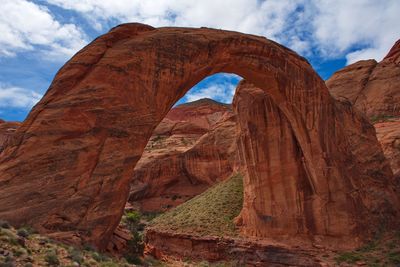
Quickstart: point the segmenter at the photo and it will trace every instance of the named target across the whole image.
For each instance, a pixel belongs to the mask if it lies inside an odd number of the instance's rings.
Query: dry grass
[[[227,180],[220,183],[214,186],[203,193],[184,203],[174,209],[159,216],[150,223],[150,228],[160,231],[183,233],[201,236],[211,235],[214,236],[235,236],[237,233],[233,220],[241,212],[243,201],[243,179],[242,175],[238,173]]]

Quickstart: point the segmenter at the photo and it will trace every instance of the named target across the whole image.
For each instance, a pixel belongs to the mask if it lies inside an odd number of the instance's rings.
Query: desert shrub
[[[99,265],[102,267],[119,267],[119,265],[113,262],[109,261],[105,262],[104,262]]]
[[[107,261],[108,259],[108,257],[104,255],[97,252],[94,252],[92,255],[92,257],[95,261],[100,262]]]
[[[19,247],[13,249],[13,254],[18,257],[22,255],[27,254],[27,250],[23,248]]]
[[[141,218],[141,214],[137,211],[130,211],[125,214],[124,221],[127,227],[132,233],[137,232],[139,227]]]
[[[362,257],[359,253],[353,252],[344,252],[339,255],[340,256],[335,257],[335,260],[339,263],[345,262],[348,263],[354,263],[361,260],[362,258]]]
[[[56,250],[48,250],[45,256],[45,261],[46,261],[48,265],[52,266],[56,266],[60,264]]]
[[[84,260],[82,253],[78,249],[74,248],[73,248],[69,250],[69,256],[68,256],[73,262],[77,262],[77,263],[81,264]]]
[[[13,267],[15,266],[13,257],[9,255],[10,256],[6,256],[3,261],[4,262],[0,262],[0,267]]]
[[[388,253],[387,257],[390,263],[391,263],[397,266],[400,264],[400,252],[398,251],[392,251]]]
[[[92,251],[90,252],[96,251],[96,250],[93,245],[89,244],[87,244],[87,243],[83,245],[83,249],[86,251]]]
[[[142,260],[136,255],[134,255],[128,254],[130,255],[125,255],[124,257],[127,261],[128,263],[132,264],[139,265],[139,266],[143,264]]]
[[[23,228],[21,228],[17,230],[17,235],[21,237],[26,238],[30,235],[30,233],[27,229]]]
[[[2,220],[0,220],[0,228],[3,228],[7,229],[11,228],[10,224],[6,221]]]

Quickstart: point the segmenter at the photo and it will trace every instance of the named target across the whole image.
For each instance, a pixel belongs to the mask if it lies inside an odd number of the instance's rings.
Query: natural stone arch
[[[153,130],[177,100],[194,85],[207,76],[219,72],[236,73],[267,92],[279,110],[287,119],[299,145],[313,194],[311,210],[308,214],[313,221],[313,229],[306,229],[303,234],[342,237],[356,237],[360,235],[359,229],[369,222],[377,222],[376,216],[371,216],[371,209],[383,209],[384,201],[397,201],[390,184],[390,171],[381,156],[376,139],[368,129],[365,139],[356,136],[364,129],[354,127],[347,131],[348,124],[363,121],[350,109],[341,108],[330,96],[324,83],[305,60],[285,47],[261,37],[214,29],[162,28],[156,29],[142,24],[125,24],[117,27],[94,41],[71,59],[58,73],[43,99],[37,104],[1,154],[0,177],[0,217],[19,225],[27,223],[56,238],[78,242],[90,242],[103,249],[119,222],[128,194],[128,186],[133,170]],[[266,227],[256,235],[266,236],[275,227],[264,223],[257,217],[249,216],[242,223],[244,228]],[[369,141],[368,153],[379,157],[367,163],[357,161],[363,154],[348,144],[364,144]],[[383,172],[379,181],[371,182],[362,174],[374,167]],[[381,195],[365,195],[365,184]],[[387,218],[387,212],[381,212]]]

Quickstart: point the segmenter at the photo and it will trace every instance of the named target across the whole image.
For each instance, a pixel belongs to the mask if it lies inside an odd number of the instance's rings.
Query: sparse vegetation
[[[352,251],[348,251],[339,253],[334,259],[339,264],[343,263],[352,264],[363,264],[366,266],[398,266],[400,263],[400,237],[399,233],[385,233],[379,235],[372,241],[356,250]]]
[[[373,124],[380,122],[384,122],[389,121],[394,118],[397,118],[394,116],[382,114],[378,114],[380,115],[375,115],[371,117],[370,118],[370,122]]]
[[[86,245],[83,249],[71,247],[58,243],[36,233],[30,227],[24,227],[17,230],[12,227],[5,221],[1,221],[0,226],[0,267],[7,267],[22,266],[26,267],[37,266],[132,266],[123,259],[116,259],[97,252],[92,248]]]
[[[46,261],[48,265],[52,266],[56,266],[60,265],[60,262],[58,258],[57,251],[54,249],[47,251],[46,255],[45,256],[45,261]]]
[[[199,195],[177,207],[159,216],[150,223],[150,228],[154,228],[160,231],[189,233],[201,236],[207,235],[226,236],[235,236],[237,233],[233,220],[241,211],[243,200],[243,179],[242,175],[238,173],[227,180],[216,185]]]

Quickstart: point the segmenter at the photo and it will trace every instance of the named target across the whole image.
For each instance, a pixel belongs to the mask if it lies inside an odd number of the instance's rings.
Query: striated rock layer
[[[234,73],[243,77],[269,95],[290,126],[296,141],[292,145],[301,159],[305,174],[293,178],[291,183],[301,184],[306,176],[311,192],[302,198],[308,199],[305,213],[307,227],[300,228],[291,215],[282,225],[273,222],[283,222],[282,212],[292,215],[296,214],[286,202],[264,203],[256,199],[267,199],[274,185],[268,184],[269,178],[264,179],[250,176],[245,183],[245,191],[255,187],[252,183],[259,183],[259,189],[255,192],[256,202],[246,196],[241,218],[243,232],[250,235],[278,237],[283,232],[294,239],[306,235],[327,240],[335,239],[342,242],[336,245],[351,245],[366,237],[384,221],[389,227],[398,215],[398,196],[393,190],[391,171],[379,147],[372,126],[361,118],[351,107],[336,102],[330,95],[324,83],[305,59],[285,47],[261,37],[233,32],[202,28],[158,28],[134,23],[119,26],[95,40],[79,52],[59,70],[45,96],[34,108],[0,155],[0,217],[16,225],[31,224],[39,231],[64,241],[92,243],[100,248],[105,248],[120,220],[129,192],[129,185],[134,168],[154,130],[175,103],[194,85],[209,75],[220,72]],[[256,117],[268,117],[267,106],[244,105],[255,111],[250,119],[248,111],[240,116],[241,126],[251,143],[243,143],[242,154],[247,156],[246,165],[252,174],[265,173],[260,162],[269,161],[268,147],[263,147],[272,136],[266,132],[264,139],[257,129],[263,121]],[[301,195],[301,191],[294,184],[285,184],[288,196]],[[238,116],[243,111],[240,98],[236,98]],[[276,163],[285,163],[283,155]],[[298,168],[294,161],[291,166]]]
[[[385,157],[389,160],[392,170],[394,174],[397,179],[398,183],[400,183],[400,119],[394,119],[384,122],[376,123],[374,126],[376,130],[377,137],[382,147]]]
[[[138,204],[141,210],[147,212],[162,211],[176,206],[201,193],[213,184],[230,176],[236,166],[236,121],[230,106],[207,99],[202,99],[197,101],[177,106],[171,110],[155,130],[141,158],[135,167],[129,200],[133,204]]]
[[[327,266],[321,264],[321,261],[316,257],[317,251],[303,248],[287,246],[270,242],[255,242],[252,240],[215,237],[201,237],[197,236],[168,233],[163,233],[152,231],[147,231],[146,236],[146,246],[145,253],[160,259],[176,259],[181,260],[186,258],[195,259],[202,261],[206,260],[211,262],[218,261],[235,261],[238,266],[300,266]]]
[[[281,240],[291,237],[309,236],[315,244],[334,246],[354,246],[365,231],[372,230],[374,227],[362,228],[359,219],[367,214],[366,210],[391,214],[398,212],[398,206],[393,208],[387,205],[387,201],[398,205],[395,184],[390,170],[375,136],[374,128],[361,116],[348,106],[336,101],[329,112],[333,119],[329,121],[320,121],[326,131],[325,135],[330,137],[323,142],[324,151],[322,157],[326,164],[314,170],[309,168],[301,140],[286,116],[276,104],[272,96],[248,82],[242,81],[238,86],[233,105],[238,117],[240,136],[239,146],[240,158],[247,171],[244,182],[244,207],[237,221],[245,235],[274,237]],[[345,244],[337,244],[337,236],[348,236]],[[321,172],[314,181],[311,174],[316,170]],[[321,177],[330,177],[323,186]],[[307,129],[312,129],[316,125],[308,125]],[[343,205],[338,203],[348,203]]]
[[[18,122],[6,122],[0,119],[0,151],[2,151],[5,146],[6,143],[10,141],[11,137],[19,126],[22,124]]]
[[[348,66],[334,73],[326,82],[331,94],[337,99],[349,101],[358,109],[364,113],[369,117],[390,116],[400,116],[400,39],[395,44],[386,57],[379,63],[372,59],[359,61]]]

